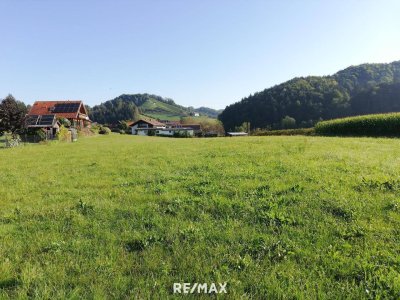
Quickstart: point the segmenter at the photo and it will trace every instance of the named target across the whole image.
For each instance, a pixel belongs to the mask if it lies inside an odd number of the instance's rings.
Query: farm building
[[[130,125],[132,132],[133,135],[155,135],[155,133],[156,129],[163,129],[167,126],[163,123],[159,122],[155,120],[140,119]]]
[[[181,126],[183,127],[192,129],[195,135],[197,135],[201,133],[201,125],[199,124],[185,124]]]
[[[236,136],[248,136],[248,133],[244,132],[227,132],[227,136],[233,137]]]
[[[196,130],[200,128],[200,125],[181,125],[180,123],[168,124],[162,123],[155,120],[150,120],[142,119],[135,122],[130,125],[133,135],[140,135],[155,136],[153,135],[162,136],[177,136],[175,135],[184,136],[193,136]]]
[[[68,119],[71,123],[72,127],[80,129],[91,126],[91,121],[88,116],[88,113],[82,101],[68,101],[36,101],[33,105],[28,114],[27,117],[32,116],[43,116],[54,115],[58,119],[63,118]]]
[[[46,135],[46,139],[52,139],[56,135],[59,130],[60,126],[60,124],[57,120],[55,115],[49,114],[51,115],[28,115],[26,119],[25,120],[25,127],[29,129],[36,129],[40,128],[44,131]]]
[[[182,127],[176,128],[174,128],[170,128],[159,129],[155,131],[156,135],[163,136],[173,136],[177,135],[184,136],[193,136],[194,134],[194,130],[191,128]]]
[[[201,133],[201,125],[199,124],[182,124],[178,121],[167,121],[163,122],[167,128],[185,128],[192,129],[194,135],[197,135]]]

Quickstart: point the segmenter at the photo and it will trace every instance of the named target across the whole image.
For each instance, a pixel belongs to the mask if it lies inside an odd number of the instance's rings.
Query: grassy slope
[[[181,116],[186,116],[187,114],[181,109],[179,107],[162,102],[155,99],[150,99],[140,106],[144,114],[148,115],[154,118],[165,120],[179,120]]]
[[[112,135],[87,138],[73,144],[57,144],[0,150],[0,298],[31,297],[52,298],[79,297],[86,298],[107,296],[111,298],[140,297],[166,298],[171,292],[173,282],[194,282],[227,281],[231,298],[243,297],[268,298],[291,297],[306,298],[349,298],[358,299],[371,297],[396,298],[400,295],[400,228],[399,198],[400,192],[400,140],[305,137],[264,137],[201,139],[178,139]]]

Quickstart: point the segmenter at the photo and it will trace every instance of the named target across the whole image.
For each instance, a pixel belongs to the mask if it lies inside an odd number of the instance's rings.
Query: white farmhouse
[[[166,128],[166,125],[162,123],[155,120],[150,120],[140,119],[130,125],[132,132],[133,135],[155,135],[155,133],[157,129],[162,129]]]
[[[189,126],[181,125],[169,126],[165,124],[155,120],[150,120],[142,119],[135,122],[130,125],[131,129],[133,135],[152,136],[176,136],[189,137],[193,136],[195,131],[199,125],[187,125]]]

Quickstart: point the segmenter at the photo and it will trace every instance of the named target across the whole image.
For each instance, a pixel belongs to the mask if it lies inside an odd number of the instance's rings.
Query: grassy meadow
[[[400,139],[307,137],[259,137],[196,139],[179,139],[111,134],[84,138],[73,144],[59,143],[25,146],[13,149],[0,149],[0,299],[30,298],[109,299],[161,299],[179,297],[172,294],[173,282],[228,282],[227,299],[400,299]]]
[[[149,115],[157,119],[175,121],[179,121],[181,117],[186,115],[186,112],[180,107],[163,102],[152,98],[143,103],[140,107],[143,112],[147,115]]]

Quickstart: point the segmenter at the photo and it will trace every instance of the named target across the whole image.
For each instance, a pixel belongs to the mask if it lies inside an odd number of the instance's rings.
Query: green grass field
[[[4,136],[0,136],[0,149],[5,148],[5,136],[3,135]]]
[[[84,138],[73,144],[56,143],[0,150],[0,298],[143,299],[173,298],[172,289],[173,282],[228,282],[227,298],[278,299],[400,299],[400,139],[297,137],[260,137],[197,139],[180,139],[113,135]]]

